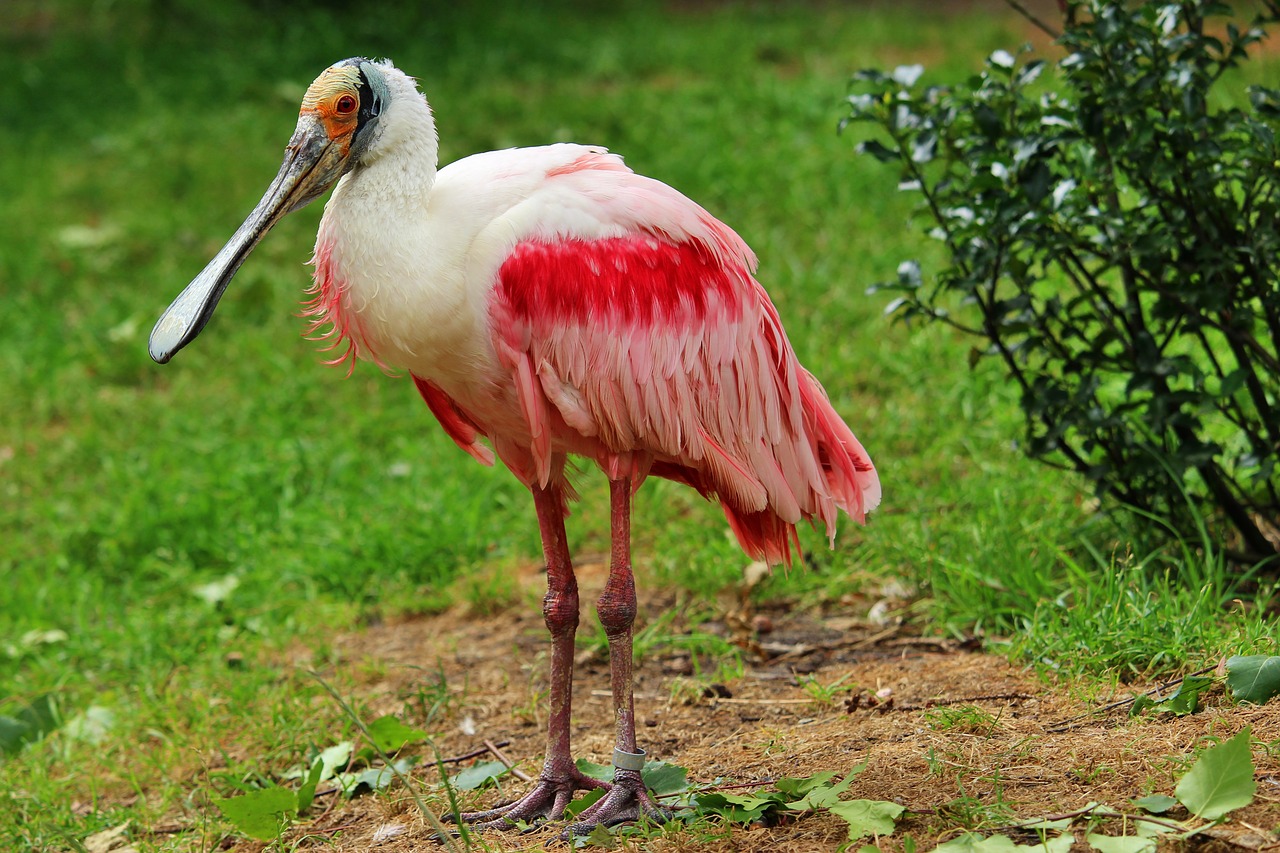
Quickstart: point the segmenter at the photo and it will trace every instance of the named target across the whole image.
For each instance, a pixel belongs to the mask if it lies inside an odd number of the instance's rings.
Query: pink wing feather
[[[542,483],[561,477],[565,452],[589,455],[613,478],[631,477],[636,487],[651,473],[691,485],[708,498],[718,498],[743,549],[753,557],[789,564],[797,521],[821,520],[833,542],[838,508],[860,521],[879,500],[879,485],[872,462],[815,379],[799,364],[765,290],[753,279],[754,255],[731,229],[664,184],[631,174],[612,156],[590,155],[549,173],[548,181],[580,181],[582,193],[597,193],[599,204],[628,234],[587,240],[552,234],[520,241],[502,265],[490,297],[491,330],[501,366],[510,372],[529,435],[527,454],[503,452],[505,441],[495,442],[501,457],[527,458],[531,469],[516,473]],[[476,426],[436,388],[434,396],[418,382],[428,403],[459,445],[476,456]],[[601,169],[610,174],[602,190]]]
[[[482,464],[493,465],[495,456],[490,449],[479,443],[480,430],[443,390],[433,383],[413,375],[415,385],[429,408],[452,440],[462,449]]]

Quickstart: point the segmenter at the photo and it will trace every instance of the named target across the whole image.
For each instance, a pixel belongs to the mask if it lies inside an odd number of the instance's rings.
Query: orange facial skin
[[[358,123],[360,75],[357,68],[350,66],[339,66],[328,69],[313,82],[305,94],[300,111],[302,115],[314,115],[322,124],[330,140],[341,147],[343,156],[348,155],[353,135]]]

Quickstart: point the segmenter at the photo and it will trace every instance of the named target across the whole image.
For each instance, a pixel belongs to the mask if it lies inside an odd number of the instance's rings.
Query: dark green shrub
[[[1205,1],[1137,4],[1094,0],[1066,4],[1066,28],[1057,42],[1067,56],[1054,66],[996,51],[980,74],[955,87],[923,86],[919,66],[856,74],[848,122],[871,122],[880,132],[858,149],[900,169],[904,188],[920,192],[929,232],[944,242],[950,263],[928,281],[913,260],[900,265],[897,280],[874,288],[898,293],[888,310],[899,317],[940,320],[984,340],[974,353],[998,358],[1022,390],[1029,455],[1092,479],[1107,506],[1126,505],[1173,535],[1188,535],[1204,519],[1241,561],[1275,557],[1280,510],[1280,231],[1280,151],[1277,146],[1280,93],[1257,85],[1246,89],[1238,69],[1280,16],[1280,4],[1267,0],[1252,20],[1241,24],[1227,5]]]

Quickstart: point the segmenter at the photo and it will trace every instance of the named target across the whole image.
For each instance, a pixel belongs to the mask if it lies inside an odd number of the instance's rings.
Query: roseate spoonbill
[[[793,352],[774,307],[754,276],[755,256],[736,233],[668,185],[635,174],[604,148],[565,144],[476,154],[437,170],[437,135],[432,112],[413,80],[388,62],[351,58],[329,67],[308,88],[278,176],[234,236],[161,316],[150,337],[151,356],[164,364],[203,329],[235,271],[274,223],[335,187],[319,227],[307,313],[340,354],[331,364],[365,358],[409,372],[431,412],[460,448],[487,465],[497,456],[532,492],[548,571],[543,613],[551,636],[550,707],[545,763],[534,789],[514,804],[462,817],[492,827],[559,818],[576,790],[602,787],[608,791],[569,828],[572,833],[643,816],[664,816],[643,788],[633,709],[631,629],[636,610],[629,541],[631,497],[649,474],[681,482],[718,501],[745,553],[772,563],[789,563],[797,521],[822,522],[833,545],[838,509],[861,521],[880,498],[877,474],[863,448]],[[616,742],[612,785],[587,778],[574,766],[569,740],[573,650],[580,604],[563,521],[574,493],[564,474],[569,453],[595,460],[611,483],[611,567],[596,610],[608,636]]]

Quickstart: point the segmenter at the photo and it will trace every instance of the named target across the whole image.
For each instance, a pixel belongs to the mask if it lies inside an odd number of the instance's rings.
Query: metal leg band
[[[635,753],[629,753],[616,748],[613,750],[613,764],[616,768],[625,770],[642,771],[645,764],[646,752],[642,749]]]

